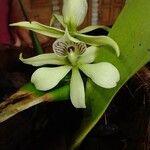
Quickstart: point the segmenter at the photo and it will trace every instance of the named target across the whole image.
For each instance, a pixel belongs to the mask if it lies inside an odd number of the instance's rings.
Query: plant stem
[[[43,52],[43,50],[39,41],[35,32],[31,31],[29,31],[31,39],[32,39],[32,43],[33,47],[35,50],[37,54],[42,54]],[[26,21],[32,22],[31,21],[29,17],[26,9],[25,8],[23,0],[18,0],[22,11]]]
[[[61,101],[68,100],[69,98],[69,86],[67,85],[46,93],[44,92],[37,92],[31,88],[30,84],[28,84],[24,89],[22,88],[17,92],[11,96],[5,101],[0,104],[0,123],[1,123],[12,117],[17,114],[31,107],[41,103],[44,102]]]

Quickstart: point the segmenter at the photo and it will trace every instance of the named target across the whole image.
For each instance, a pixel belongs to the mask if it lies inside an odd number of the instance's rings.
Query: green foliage
[[[38,97],[42,96],[46,94],[52,98],[52,101],[61,101],[68,100],[70,89],[69,90],[69,85],[65,85],[61,87],[59,87],[55,89],[47,91],[46,92],[37,90],[33,84],[31,83],[27,83],[29,84],[25,84],[20,90],[21,91],[26,91],[30,93],[31,91],[32,95],[38,96]]]
[[[150,0],[128,0],[126,5],[110,32],[109,35],[111,37],[117,42],[120,48],[121,53],[119,58],[116,57],[110,47],[106,47],[100,48],[99,56],[98,56],[96,61],[99,62],[104,61],[109,62],[115,65],[118,69],[120,73],[121,78],[118,84],[115,88],[111,89],[105,89],[95,85],[92,81],[88,81],[87,86],[87,108],[85,111],[83,119],[79,130],[73,136],[71,143],[71,148],[72,150],[76,148],[95,125],[101,117],[107,108],[113,98],[118,91],[129,78],[133,76],[136,72],[150,60],[150,10]]]
[[[73,150],[78,147],[81,142],[95,125],[101,117],[109,105],[113,98],[129,78],[133,76],[136,72],[150,60],[150,44],[149,40],[150,36],[150,0],[128,0],[125,7],[113,27],[110,31],[109,36],[116,41],[119,46],[120,50],[120,56],[116,57],[114,53],[112,48],[108,46],[99,47],[99,52],[95,62],[109,62],[113,64],[119,70],[121,78],[116,87],[112,89],[105,89],[100,87],[96,85],[90,80],[87,81],[86,88],[86,102],[87,108],[84,113],[83,119],[80,127],[76,133],[72,137],[70,144],[70,149]],[[38,92],[32,84],[28,84],[21,89],[31,91],[37,96],[41,96],[47,93],[51,95],[55,97],[53,101],[58,100],[68,99],[69,95],[69,86],[65,86],[57,90],[52,91],[48,92]],[[30,24],[26,24],[29,25],[36,24],[36,27],[43,29],[43,25],[35,23]],[[49,29],[55,30],[52,28],[48,28],[44,26],[47,29],[45,33],[47,36]],[[58,31],[59,35],[61,36],[64,34],[63,31]],[[77,32],[76,35],[77,37]]]

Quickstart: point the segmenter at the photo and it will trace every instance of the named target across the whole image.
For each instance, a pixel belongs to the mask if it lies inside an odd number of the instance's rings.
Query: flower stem
[[[43,50],[39,41],[35,32],[31,31],[30,32],[29,31],[30,35],[32,41],[33,47],[37,54],[42,54],[43,52]],[[28,15],[26,8],[25,8],[23,0],[19,0],[19,3],[24,16],[26,21],[32,22],[31,21]]]

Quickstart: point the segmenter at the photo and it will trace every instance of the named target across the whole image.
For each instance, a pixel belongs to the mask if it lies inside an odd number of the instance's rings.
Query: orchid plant
[[[69,91],[72,102],[75,107],[84,107],[87,105],[87,109],[85,109],[78,129],[70,135],[66,143],[68,143],[67,147],[71,150],[75,150],[81,143],[86,136],[100,119],[119,90],[127,81],[131,77],[143,66],[150,61],[150,44],[149,40],[150,34],[150,20],[149,22],[150,13],[146,13],[150,10],[150,0],[130,0],[125,6],[119,17],[108,34],[111,37],[103,36],[91,36],[83,33],[91,31],[102,26],[90,26],[78,31],[78,27],[83,21],[87,11],[87,4],[85,0],[64,0],[63,15],[54,15],[54,17],[61,23],[65,30],[63,30],[50,26],[46,26],[36,22],[23,22],[12,24],[12,26],[18,26],[26,28],[51,37],[57,38],[53,45],[53,49],[54,53],[47,54],[43,54],[30,58],[24,59],[20,54],[20,60],[25,63],[35,66],[42,66],[46,64],[52,64],[53,66],[39,68],[32,75],[31,79],[35,86],[29,82],[22,87],[5,101],[0,104],[0,123],[6,120],[20,112],[33,106],[46,101],[51,102],[55,101],[69,100]],[[72,69],[72,73],[70,85],[64,85],[49,91],[46,90],[52,88]],[[82,78],[84,74],[92,79],[86,81],[86,105],[85,104],[85,99],[83,82]],[[119,44],[120,49],[122,49],[120,60],[111,51],[112,46],[116,52],[117,56],[119,56],[119,50],[117,43]],[[101,47],[106,44],[110,47]],[[113,41],[110,37],[114,38],[117,42]],[[78,121],[78,116],[73,121]],[[105,26],[101,28],[107,29]],[[83,72],[82,76],[79,72]],[[47,92],[38,91],[40,90],[46,91]]]
[[[117,57],[120,54],[118,45],[114,40],[107,36],[92,36],[83,34],[84,32],[88,32],[100,27],[101,26],[90,26],[83,29],[77,32],[77,27],[81,25],[86,15],[87,11],[87,4],[86,0],[64,0],[63,11],[62,9],[63,16],[59,15],[55,15],[58,21],[62,24],[65,29],[64,31],[51,26],[47,26],[36,22],[22,22],[11,24],[11,26],[17,26],[25,28],[42,34],[48,36],[55,38],[59,38],[53,43],[53,49],[54,53],[44,54],[25,59],[20,54],[20,59],[23,63],[28,64],[35,66],[41,66],[49,64],[54,65],[58,65],[58,67],[42,67],[36,70],[31,77],[31,81],[35,86],[39,90],[46,91],[54,88],[72,69],[72,73],[70,83],[70,98],[73,105],[77,108],[86,108],[85,99],[85,93],[84,84],[80,72],[81,71],[88,77],[96,84],[104,88],[112,88],[116,86],[120,78],[120,74],[116,67],[112,64],[108,62],[104,62],[94,63],[98,49],[97,48],[98,46],[107,45],[111,46],[115,50]]]

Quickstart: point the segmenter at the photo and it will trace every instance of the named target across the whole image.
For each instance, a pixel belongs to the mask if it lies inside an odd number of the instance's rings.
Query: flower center
[[[64,57],[67,57],[70,64],[74,66],[74,64],[75,66],[78,58],[78,57],[84,53],[86,49],[87,48],[85,43],[84,42],[80,42],[66,41],[63,39],[60,39],[56,40],[53,44],[53,50],[56,55]]]
[[[69,46],[67,49],[67,50],[70,54],[70,52],[75,52],[75,47],[73,46]]]

